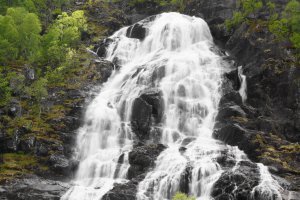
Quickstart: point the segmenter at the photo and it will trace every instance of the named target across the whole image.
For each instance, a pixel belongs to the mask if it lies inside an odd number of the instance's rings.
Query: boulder
[[[132,108],[131,126],[133,131],[140,139],[149,137],[148,134],[149,134],[151,122],[152,106],[142,99],[141,98],[137,98],[134,102]]]
[[[246,152],[250,158],[255,159],[257,155],[257,152],[252,150],[257,148],[258,147],[256,143],[252,142],[250,142],[254,140],[256,133],[250,130],[244,128],[235,123],[230,123],[226,124],[222,124],[220,126],[222,127],[216,128],[216,129],[213,134],[213,137],[222,141],[227,144],[234,146],[238,146],[239,148],[240,149]]]
[[[151,127],[152,124],[157,124],[161,122],[163,115],[164,106],[161,91],[156,89],[150,89],[152,90],[147,90],[142,93],[138,98],[134,100],[132,108],[131,124],[133,132],[137,135],[139,139],[149,139],[150,135]]]
[[[107,81],[107,80],[111,75],[113,71],[115,68],[114,64],[111,62],[105,60],[97,59],[93,61],[92,64],[94,64],[96,70],[99,74],[100,78],[101,76],[101,81],[103,82]]]
[[[95,45],[95,48],[94,49],[96,53],[99,57],[105,57],[106,55],[107,49],[109,45],[113,42],[113,40],[109,38],[107,38],[101,41],[100,42],[99,44]]]
[[[130,181],[130,182],[123,184],[115,184],[113,189],[111,190],[106,194],[102,197],[102,200],[135,200],[136,198],[137,186],[138,182],[134,181]]]
[[[166,148],[164,145],[160,144],[154,144],[150,145],[146,145],[135,147],[129,154],[129,161],[130,167],[128,171],[128,179],[132,179],[137,177],[146,172],[150,167],[154,167],[155,161],[158,155]]]
[[[154,118],[155,122],[156,123],[160,123],[163,117],[164,109],[164,101],[162,97],[163,94],[162,93],[159,89],[152,89],[144,92],[140,97],[142,99],[146,102],[152,106],[152,114]]]
[[[146,37],[146,32],[147,32],[146,28],[141,24],[137,23],[129,27],[128,28],[126,34],[127,37],[129,38],[133,38],[137,39],[142,40]]]

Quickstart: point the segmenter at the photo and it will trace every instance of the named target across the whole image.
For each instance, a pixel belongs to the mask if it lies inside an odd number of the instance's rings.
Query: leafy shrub
[[[6,105],[6,104],[10,102],[11,96],[11,90],[9,86],[9,82],[5,76],[2,72],[1,67],[0,68],[0,107],[2,107]]]
[[[274,20],[269,23],[269,29],[276,37],[279,41],[283,41],[287,40],[290,41],[294,48],[299,49],[300,49],[300,3],[296,0],[290,0],[281,14],[281,18]]]
[[[178,192],[180,193],[176,193],[176,195],[171,199],[174,200],[196,200],[196,198],[194,197],[188,197],[186,194],[182,193]]]
[[[234,11],[232,19],[227,20],[226,19],[225,24],[228,30],[230,30],[245,21],[246,21],[248,16],[252,14],[255,15],[255,12],[263,7],[263,5],[262,1],[256,0],[240,0],[238,1],[239,11]]]

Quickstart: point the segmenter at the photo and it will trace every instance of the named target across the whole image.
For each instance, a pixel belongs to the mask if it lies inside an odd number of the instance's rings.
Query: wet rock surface
[[[132,111],[131,124],[133,132],[137,135],[137,137],[141,140],[150,139],[151,125],[159,124],[161,121],[163,116],[164,104],[161,91],[157,89],[150,89],[152,90],[147,90],[142,93],[133,103]]]
[[[69,187],[69,185],[65,183],[41,178],[36,176],[32,176],[28,175],[28,176],[22,179],[17,179],[9,182],[4,186],[0,186],[0,199],[3,200],[55,200],[59,200],[62,195],[66,192]]]
[[[254,187],[258,185],[260,180],[259,170],[256,164],[246,161],[241,161],[235,166],[234,170],[225,171],[214,185],[212,193],[212,198],[213,196],[216,200],[229,199],[251,199],[251,193]]]
[[[146,34],[146,28],[141,24],[137,23],[133,25],[128,28],[127,31],[126,36],[130,38],[135,38],[141,40],[143,40],[145,38]]]
[[[129,154],[129,159],[130,167],[128,171],[128,175],[129,182],[124,184],[115,184],[114,188],[104,195],[102,199],[107,200],[135,200],[137,191],[138,183],[143,180],[147,173],[149,169],[155,166],[155,162],[157,157],[166,147],[161,144],[152,144],[148,145],[140,144],[133,148],[133,149]]]

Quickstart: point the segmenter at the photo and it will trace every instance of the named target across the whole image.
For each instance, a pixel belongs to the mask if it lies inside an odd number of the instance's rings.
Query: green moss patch
[[[29,174],[32,173],[37,170],[47,170],[47,167],[39,165],[37,160],[34,156],[21,153],[6,153],[2,155],[3,157],[3,162],[0,166],[0,182],[14,178],[20,177],[21,176],[25,174]]]

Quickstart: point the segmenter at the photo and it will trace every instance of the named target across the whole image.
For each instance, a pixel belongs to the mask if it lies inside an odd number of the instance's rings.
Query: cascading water
[[[142,200],[160,200],[171,199],[176,192],[183,189],[183,174],[189,174],[186,192],[200,199],[211,199],[211,192],[213,185],[219,178],[224,171],[216,160],[225,151],[232,155],[236,163],[247,158],[243,153],[235,147],[228,146],[212,138],[212,134],[221,94],[222,73],[230,67],[216,51],[208,25],[202,19],[174,13],[165,13],[140,22],[147,31],[144,41],[126,37],[128,27],[124,28],[115,33],[111,38],[113,41],[107,49],[107,59],[112,61],[117,59],[121,69],[115,72],[103,87],[101,91],[89,106],[86,112],[84,126],[79,129],[77,145],[80,164],[73,186],[62,198],[62,200],[98,200],[113,187],[114,183],[127,183],[126,177],[129,166],[128,161],[128,153],[132,148],[132,142],[136,139],[130,127],[133,103],[145,90],[157,89],[162,92],[164,103],[164,117],[162,117],[160,142],[168,147],[157,159],[155,168],[147,174],[145,178],[138,186],[137,199]],[[255,190],[263,190],[266,184],[262,182]],[[267,185],[272,187],[271,176],[267,176]],[[157,71],[162,73],[157,75]]]
[[[247,98],[247,86],[246,77],[243,73],[243,69],[242,66],[239,66],[238,69],[238,74],[241,84],[239,91],[240,96],[242,97],[242,101],[245,102]]]

